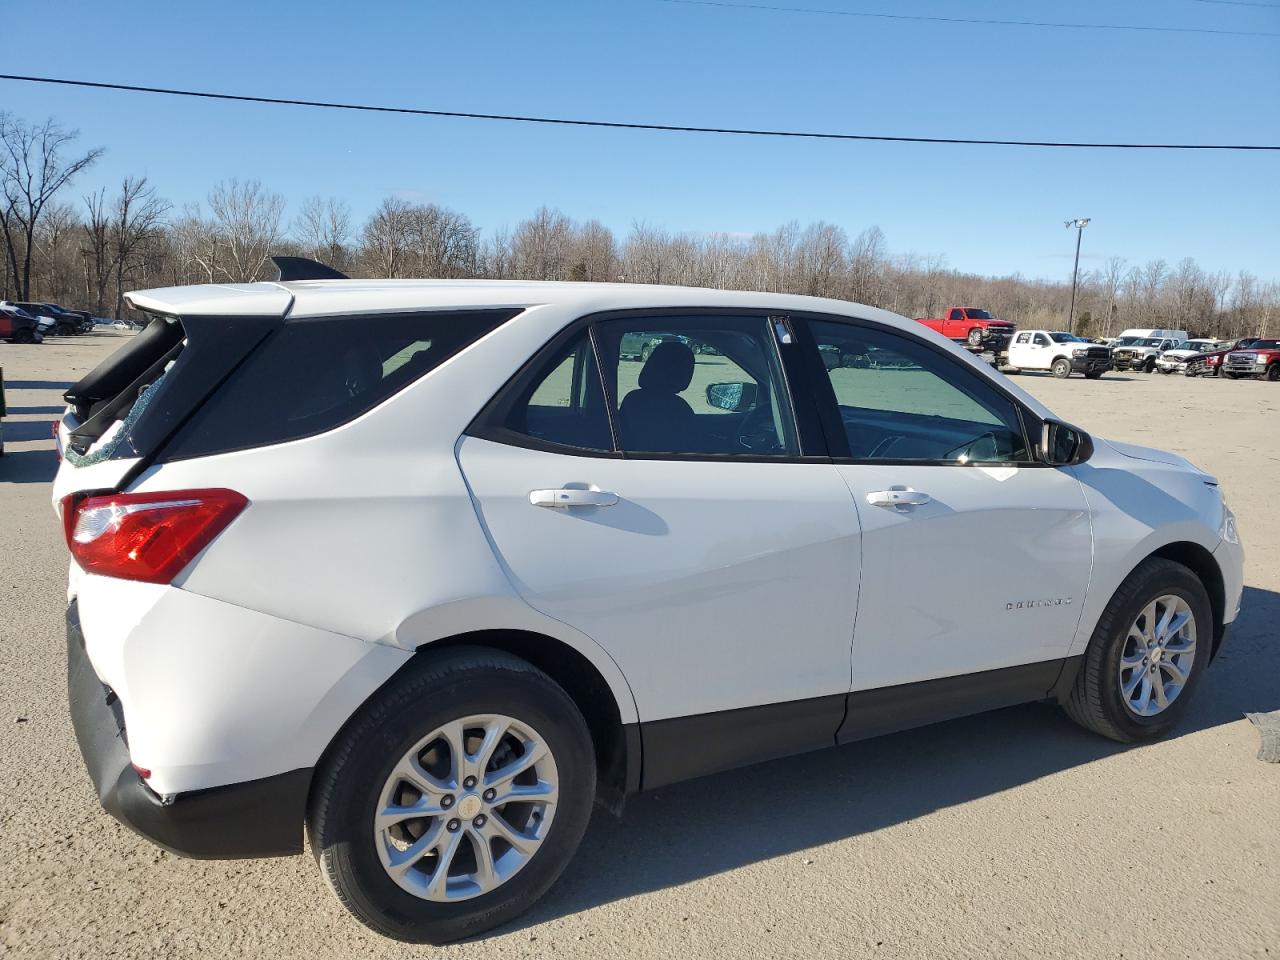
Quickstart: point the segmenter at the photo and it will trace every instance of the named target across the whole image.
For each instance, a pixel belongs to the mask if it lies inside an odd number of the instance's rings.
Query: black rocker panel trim
[[[950,677],[855,692],[849,695],[845,719],[837,735],[838,743],[846,743],[1000,708],[1043,699],[1049,696],[1063,670],[1064,660],[1052,660]]]
[[[647,722],[639,725],[643,754],[640,789],[648,790],[726,770],[1000,708],[1054,697],[1069,687],[1080,658],[1053,660],[882,688]]]

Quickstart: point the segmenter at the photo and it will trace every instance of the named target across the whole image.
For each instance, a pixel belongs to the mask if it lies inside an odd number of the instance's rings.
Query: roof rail
[[[305,280],[338,279],[342,280],[349,279],[346,275],[326,265],[307,258],[291,256],[274,256],[270,258],[278,270],[277,282]]]

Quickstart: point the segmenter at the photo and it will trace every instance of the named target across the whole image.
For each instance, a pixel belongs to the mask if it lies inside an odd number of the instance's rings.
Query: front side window
[[[698,454],[732,456],[794,456],[800,454],[796,428],[771,325],[766,317],[660,317],[603,321],[595,326],[596,342],[613,402],[619,445],[624,452],[642,454]]]
[[[885,460],[959,464],[1025,462],[1031,458],[1015,403],[980,376],[920,341],[873,327],[827,321],[812,321],[809,325],[820,353],[838,354],[843,360],[833,367],[824,363],[852,459],[874,461]]]

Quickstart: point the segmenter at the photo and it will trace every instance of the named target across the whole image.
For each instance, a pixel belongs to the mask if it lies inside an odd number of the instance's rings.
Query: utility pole
[[[1075,333],[1075,306],[1077,294],[1079,260],[1083,228],[1089,224],[1091,218],[1078,218],[1065,221],[1063,225],[1067,228],[1075,227],[1077,232],[1071,301],[1071,305],[1068,320],[1068,328],[1069,332]]]

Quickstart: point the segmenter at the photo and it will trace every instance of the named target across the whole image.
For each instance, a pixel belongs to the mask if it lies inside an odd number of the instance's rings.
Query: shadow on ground
[[[1034,703],[701,779],[631,799],[621,821],[598,810],[576,857],[550,896],[518,923],[525,926],[647,892],[683,884],[738,867],[874,831],[1132,749],[1097,736],[1074,725],[1056,706]],[[1176,737],[1243,719],[1242,713],[1280,709],[1280,644],[1274,642],[1274,624],[1280,623],[1280,593],[1247,587],[1242,617],[1200,686]]]
[[[21,451],[7,450],[0,458],[0,483],[51,483],[58,469],[57,457],[53,449],[38,449]],[[10,425],[5,426],[6,441],[13,441],[17,439],[9,434]],[[48,436],[48,426],[40,436],[44,438]]]
[[[5,390],[53,390],[64,391],[71,388],[75,383],[68,381],[26,380],[4,380],[4,386]]]
[[[38,440],[50,440],[52,436],[52,420],[28,420],[18,421],[10,419],[5,419],[3,426],[4,437],[7,442],[16,442]]]

